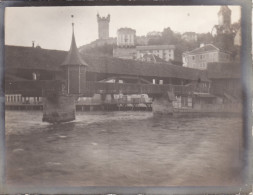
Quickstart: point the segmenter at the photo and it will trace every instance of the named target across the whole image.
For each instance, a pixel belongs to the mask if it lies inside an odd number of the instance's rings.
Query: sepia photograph
[[[245,108],[247,94],[245,86],[242,53],[243,42],[242,31],[242,7],[238,5],[191,5],[105,6],[96,5],[92,6],[50,6],[28,7],[6,7],[4,15],[4,67],[5,135],[4,182],[8,189],[17,189],[29,186],[36,186],[42,189],[53,187],[108,187],[112,186],[131,187],[156,187],[241,186],[236,193],[253,191],[251,184],[245,184],[246,165],[245,152],[246,119],[245,114],[251,107]]]

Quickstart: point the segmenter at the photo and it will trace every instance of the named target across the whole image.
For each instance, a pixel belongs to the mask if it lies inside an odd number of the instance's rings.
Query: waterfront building
[[[188,42],[196,42],[197,40],[197,34],[194,32],[185,32],[184,34],[183,32],[182,39]]]
[[[109,37],[109,28],[110,18],[110,14],[107,15],[107,17],[102,17],[98,14],[97,14],[98,30],[98,38],[101,39],[108,39]]]
[[[135,42],[136,32],[134,29],[128,28],[120,28],[119,30],[118,28],[117,35],[117,46],[120,47],[133,47],[135,46]]]
[[[175,57],[174,56],[175,46],[173,45],[148,45],[146,46],[138,46],[136,47],[137,53],[137,59],[141,59],[143,58],[145,54],[153,54],[157,56],[165,61],[169,61],[174,60]]]
[[[211,62],[216,62],[227,63],[231,61],[231,53],[229,52],[224,51],[211,44],[205,44],[207,45],[203,45],[200,47],[188,52],[184,52],[182,56],[183,66],[186,67],[197,69],[207,69],[207,64]]]

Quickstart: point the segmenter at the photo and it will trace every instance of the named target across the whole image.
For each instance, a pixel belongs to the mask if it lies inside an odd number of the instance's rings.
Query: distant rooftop
[[[186,54],[196,54],[208,52],[213,51],[221,51],[226,53],[230,53],[231,52],[224,51],[220,49],[212,44],[207,44],[203,46],[195,49],[191,51],[185,52],[183,53]]]
[[[137,46],[136,49],[139,50],[153,50],[168,49],[175,49],[175,45],[148,45],[144,46]]]
[[[126,27],[118,29],[118,32],[135,32],[137,31],[131,28]]]

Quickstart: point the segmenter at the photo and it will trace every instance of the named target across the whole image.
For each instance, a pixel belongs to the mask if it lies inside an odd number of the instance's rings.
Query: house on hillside
[[[184,34],[183,32],[182,39],[188,42],[193,42],[197,41],[197,33],[193,32],[185,32]]]
[[[224,51],[218,48],[212,44],[205,44],[207,45],[202,45],[202,46],[191,51],[185,52],[184,52],[182,56],[183,66],[186,67],[197,69],[203,69],[201,70],[207,69],[207,64],[209,63],[216,62],[223,63],[227,63],[231,61],[231,53],[226,51]]]
[[[173,45],[148,45],[146,46],[138,46],[136,47],[137,53],[137,59],[141,59],[146,54],[153,54],[166,61],[171,61],[175,59],[174,52],[175,54],[175,46]]]

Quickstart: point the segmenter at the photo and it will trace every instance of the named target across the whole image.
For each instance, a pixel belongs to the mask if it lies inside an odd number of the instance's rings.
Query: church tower
[[[218,25],[215,25],[212,31],[212,33],[214,37],[214,45],[219,48],[224,50],[229,51],[234,48],[234,35],[231,24],[231,13],[232,13],[228,6],[221,6],[219,11],[218,14]],[[213,33],[214,31],[214,35]]]
[[[98,30],[98,38],[101,39],[108,39],[109,37],[109,26],[110,18],[110,14],[107,15],[107,17],[102,17],[98,14],[97,14]]]
[[[218,24],[219,26],[230,27],[231,25],[231,10],[227,7],[229,6],[221,6],[221,7],[218,13]]]

